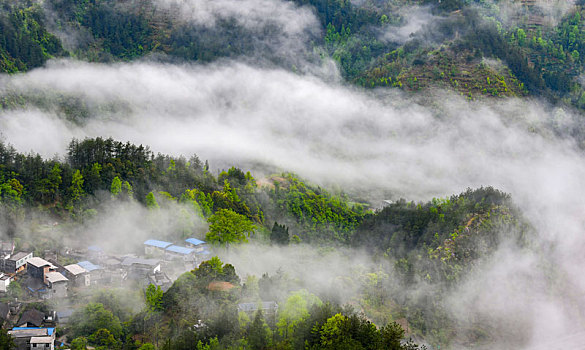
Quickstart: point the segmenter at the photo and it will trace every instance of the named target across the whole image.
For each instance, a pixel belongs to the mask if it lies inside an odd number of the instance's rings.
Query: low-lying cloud
[[[584,310],[585,303],[562,291],[549,292],[550,284],[539,261],[545,258],[571,288],[571,295],[584,295],[585,280],[582,276],[585,217],[585,163],[582,152],[570,137],[559,137],[548,128],[555,115],[564,114],[563,123],[570,127],[571,121],[580,118],[538,102],[514,99],[471,103],[450,94],[429,95],[419,101],[395,90],[367,91],[277,69],[262,69],[232,62],[204,66],[143,63],[104,65],[58,61],[26,74],[0,78],[1,94],[58,94],[82,100],[89,111],[84,119],[72,123],[52,102],[0,111],[0,129],[5,140],[23,152],[34,151],[50,157],[56,153],[63,154],[71,138],[103,136],[148,145],[156,152],[188,155],[196,153],[215,167],[266,165],[271,169],[293,171],[318,183],[338,184],[359,193],[378,193],[379,199],[388,199],[385,194],[412,199],[425,199],[457,193],[468,187],[491,185],[510,193],[538,232],[538,244],[549,247],[540,257],[534,253],[503,248],[496,259],[487,263],[485,273],[476,274],[456,291],[450,301],[454,311],[463,304],[461,318],[489,314],[496,320],[505,319],[511,309],[534,316],[519,321],[526,322],[525,341],[534,345],[546,337],[562,336],[571,329],[557,326],[557,321],[568,323]],[[242,263],[239,273],[257,273],[255,268]],[[573,308],[557,307],[572,302]],[[556,322],[540,322],[548,317]]]

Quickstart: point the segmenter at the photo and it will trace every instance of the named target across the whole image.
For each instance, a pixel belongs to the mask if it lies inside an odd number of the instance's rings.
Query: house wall
[[[51,297],[54,298],[63,298],[67,297],[67,282],[63,281],[64,282],[59,282],[51,284],[50,289]]]
[[[45,271],[43,267],[40,267],[40,268],[33,265],[28,265],[27,268],[27,272],[30,276],[34,278],[38,278],[44,280],[44,273]]]
[[[0,291],[3,292],[7,292],[7,287],[8,287],[10,283],[10,279],[6,279],[4,280],[0,280]]]

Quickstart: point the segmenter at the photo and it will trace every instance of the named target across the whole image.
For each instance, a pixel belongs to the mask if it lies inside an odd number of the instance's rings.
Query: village
[[[0,304],[0,321],[13,339],[18,350],[39,349],[53,349],[63,347],[64,343],[57,335],[56,328],[66,326],[75,309],[75,303],[69,302],[74,296],[94,288],[144,288],[152,284],[164,292],[168,290],[177,276],[185,272],[197,268],[200,263],[211,258],[211,253],[206,242],[195,238],[188,238],[180,244],[154,239],[147,239],[143,244],[143,253],[118,255],[105,252],[100,246],[94,245],[78,250],[66,248],[61,252],[51,251],[44,252],[44,257],[35,256],[31,251],[15,251],[15,245],[11,242],[0,242],[0,296],[4,295]],[[49,301],[56,306],[54,310],[40,310],[29,306]],[[64,261],[79,261],[64,265]]]

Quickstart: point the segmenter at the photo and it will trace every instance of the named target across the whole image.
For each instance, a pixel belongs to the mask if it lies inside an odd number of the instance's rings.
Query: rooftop
[[[43,337],[31,337],[30,343],[33,344],[49,344],[53,343],[54,340],[53,337],[47,336]]]
[[[86,273],[89,271],[77,264],[71,264],[64,267],[67,271],[73,275],[77,275],[85,273]]]
[[[80,261],[82,262],[78,262],[77,264],[89,272],[96,270],[101,269],[101,267],[92,263],[89,261]]]
[[[88,247],[88,251],[97,252],[103,252],[103,249],[98,246],[94,245]]]
[[[18,252],[9,258],[9,260],[16,261],[17,261],[31,254],[31,252]]]
[[[194,238],[189,238],[185,240],[188,243],[195,245],[205,244],[207,242]]]
[[[42,325],[45,315],[44,313],[35,309],[31,309],[24,312],[20,318],[17,323],[17,325],[25,325],[29,323],[36,326],[36,327],[40,327]]]
[[[58,272],[49,272],[45,275],[48,282],[49,281],[51,283],[64,282],[69,280],[62,274]]]
[[[168,247],[167,246],[166,251],[167,251],[181,254],[186,255],[190,254],[194,252],[194,249],[190,248],[182,247],[174,245],[172,245]]]
[[[36,267],[51,266],[53,265],[49,262],[39,257],[33,257],[27,260],[27,264],[35,266]]]
[[[156,247],[164,249],[165,248],[172,245],[172,243],[164,241],[150,239],[146,241],[143,244]]]
[[[53,335],[55,328],[49,328],[29,327],[15,327],[7,332],[16,338],[31,337],[49,336]]]
[[[238,304],[238,311],[250,312],[258,310],[260,306],[262,310],[275,310],[279,307],[277,303],[273,301],[268,301],[270,302],[252,303],[242,303]]]
[[[154,259],[150,259],[138,258],[126,257],[122,263],[123,266],[130,266],[135,264],[152,266],[154,267],[160,264],[159,260]]]

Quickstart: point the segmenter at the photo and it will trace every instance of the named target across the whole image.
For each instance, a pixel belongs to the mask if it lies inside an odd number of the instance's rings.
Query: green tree
[[[8,285],[7,290],[8,294],[12,297],[16,298],[20,298],[21,297],[23,293],[22,288],[19,282],[15,281],[13,281]]]
[[[84,194],[83,186],[84,180],[82,175],[80,171],[76,170],[73,175],[71,185],[69,188],[71,202],[75,202],[81,199]]]
[[[279,310],[279,318],[277,323],[277,327],[280,335],[285,339],[293,337],[296,326],[309,316],[309,308],[316,304],[320,305],[322,304],[321,300],[314,295],[303,289],[295,292],[291,293],[281,310]]]
[[[143,344],[142,344],[138,350],[155,350],[155,348],[153,344],[151,343],[145,343]]]
[[[71,350],[86,350],[87,348],[88,342],[87,338],[83,337],[79,337],[72,340],[70,346],[71,346]]]
[[[525,45],[527,36],[524,30],[520,28],[520,29],[517,30],[516,38],[517,36],[518,45],[523,46]]]
[[[289,233],[288,232],[288,228],[284,225],[280,225],[276,222],[275,222],[272,229],[270,236],[270,239],[271,243],[281,245],[288,245],[290,241]]]
[[[111,191],[112,198],[114,198],[118,197],[118,196],[122,190],[122,182],[121,180],[117,175],[112,181],[110,188],[110,193]]]
[[[16,349],[12,336],[9,335],[6,329],[1,328],[0,331],[0,350],[9,350]]]
[[[208,219],[209,225],[209,232],[205,235],[208,242],[226,245],[230,243],[234,243],[247,242],[247,238],[253,233],[256,227],[251,221],[244,216],[229,209],[220,209]]]
[[[110,310],[105,309],[103,304],[99,303],[90,303],[74,313],[71,318],[71,322],[73,331],[73,335],[77,337],[82,336],[89,336],[101,329],[107,329],[115,338],[119,337],[122,331],[121,323],[118,317],[114,316]]]
[[[251,348],[255,350],[261,350],[268,349],[271,345],[272,332],[266,323],[261,308],[256,313],[256,314],[252,323],[248,326],[247,333],[247,337],[248,343]]]
[[[161,290],[160,286],[155,286],[152,284],[148,284],[150,285],[146,288],[145,295],[147,305],[150,311],[159,311],[163,309],[162,304],[163,291]]]
[[[146,204],[147,208],[152,209],[158,209],[159,207],[153,192],[149,192],[146,197]]]

